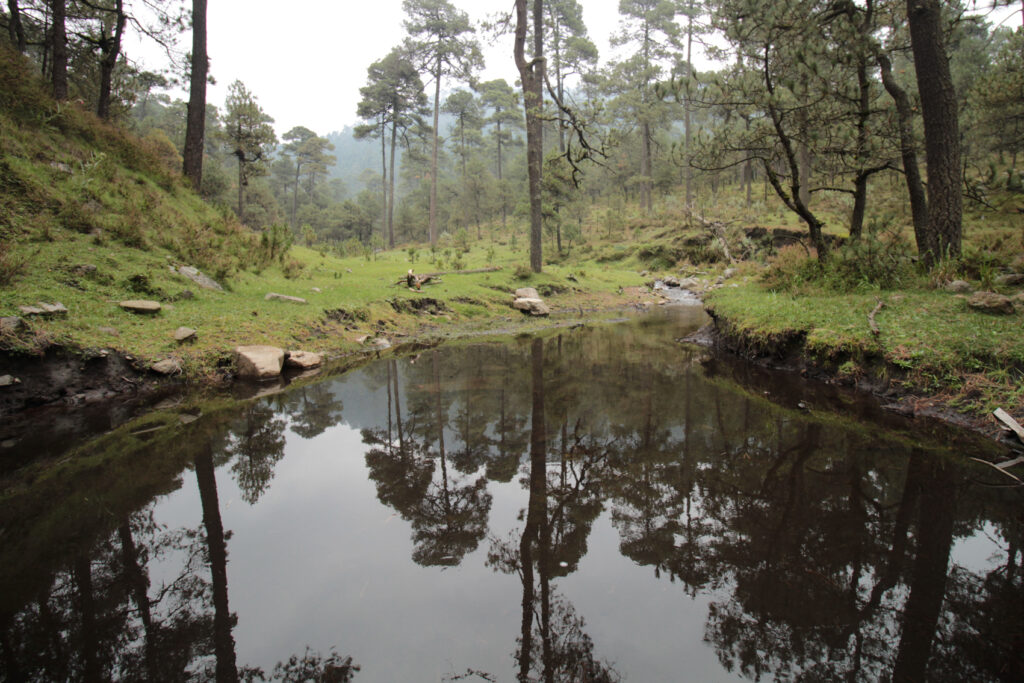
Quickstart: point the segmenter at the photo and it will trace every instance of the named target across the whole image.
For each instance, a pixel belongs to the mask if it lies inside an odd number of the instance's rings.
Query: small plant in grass
[[[495,259],[496,251],[493,245],[488,247],[486,254],[486,260],[489,265],[492,265]]]
[[[7,240],[0,240],[0,287],[10,285],[21,275],[25,268],[27,259],[23,257],[14,256],[12,242]]]
[[[522,264],[518,264],[513,271],[513,277],[518,280],[529,280],[533,275],[533,271],[529,266]]]
[[[408,259],[411,264],[415,264],[418,254],[418,250],[414,247],[410,246],[407,250]]]
[[[305,264],[294,258],[288,258],[282,265],[282,273],[286,279],[294,279],[300,276],[305,268]]]

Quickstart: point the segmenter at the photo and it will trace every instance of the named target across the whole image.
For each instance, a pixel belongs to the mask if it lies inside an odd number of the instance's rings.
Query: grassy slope
[[[340,258],[297,246],[283,259],[269,258],[255,237],[236,222],[231,213],[209,206],[187,188],[177,171],[179,160],[158,141],[137,139],[117,127],[105,125],[73,104],[57,105],[47,97],[19,56],[3,51],[0,62],[0,315],[19,315],[18,306],[60,301],[71,310],[67,318],[29,320],[29,330],[0,340],[0,349],[33,353],[55,344],[81,349],[116,348],[152,361],[172,354],[183,360],[188,373],[208,371],[237,344],[258,343],[340,352],[357,347],[356,338],[381,331],[415,333],[451,321],[482,325],[495,316],[523,317],[509,308],[511,290],[527,285],[557,290],[547,299],[554,309],[603,306],[623,301],[614,294],[621,288],[641,284],[635,259],[602,264],[586,260],[548,267],[543,275],[516,278],[515,267],[526,260],[522,237],[517,250],[503,244],[474,246],[462,259],[464,270],[500,265],[500,272],[449,275],[417,294],[395,284],[410,266],[406,251],[381,253],[372,258]],[[399,313],[387,300],[396,298],[438,298],[447,310],[440,316]],[[223,282],[226,292],[204,290],[169,269],[181,265],[194,265]],[[140,298],[160,300],[165,309],[155,316],[137,316],[120,309],[119,301]],[[196,343],[180,347],[171,336],[179,325],[199,330]],[[306,298],[308,306],[263,299],[270,291]],[[439,270],[422,249],[416,272]],[[324,312],[341,308],[352,314],[350,320],[329,320]]]

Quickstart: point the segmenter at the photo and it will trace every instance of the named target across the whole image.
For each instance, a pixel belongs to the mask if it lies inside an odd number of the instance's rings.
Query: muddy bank
[[[713,321],[709,325],[684,340],[714,349],[719,352],[733,355],[758,368],[781,371],[828,385],[850,388],[864,395],[870,395],[883,411],[908,419],[933,420],[977,433],[1015,451],[1023,451],[1024,447],[1010,432],[1004,429],[989,415],[971,415],[956,409],[940,396],[919,394],[906,388],[907,373],[880,355],[857,358],[860,373],[853,377],[838,370],[850,358],[837,358],[823,362],[806,348],[806,333],[798,331],[767,337],[750,335],[739,329],[730,321],[706,307],[706,311]]]

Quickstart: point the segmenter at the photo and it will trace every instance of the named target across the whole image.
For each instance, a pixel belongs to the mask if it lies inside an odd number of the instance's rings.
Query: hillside
[[[106,348],[131,355],[140,369],[168,356],[177,360],[189,378],[209,374],[229,360],[232,347],[248,342],[338,352],[360,348],[360,339],[383,332],[409,334],[450,322],[481,320],[498,313],[510,315],[508,292],[523,283],[514,274],[515,266],[525,260],[523,245],[482,244],[455,249],[451,240],[435,252],[420,249],[378,253],[358,245],[329,250],[289,246],[291,238],[284,229],[255,234],[239,224],[231,212],[215,209],[192,192],[177,171],[177,156],[157,139],[139,139],[72,104],[59,105],[51,100],[20,57],[4,50],[0,55],[0,232],[0,315],[9,319],[0,335],[0,348],[10,354],[35,356],[58,347],[91,356]],[[572,296],[574,307],[591,296],[593,305],[625,285],[642,283],[636,272],[555,266],[529,283],[551,293]],[[502,267],[499,271],[450,276],[418,298],[422,303],[406,304],[411,293],[395,284],[410,266],[421,272]],[[223,292],[203,288],[174,271],[183,267],[196,268],[220,282]],[[163,309],[153,317],[123,311],[120,302],[133,299],[156,300]],[[52,316],[24,314],[20,307],[42,304],[62,304],[69,312]],[[199,331],[192,343],[179,344],[172,336],[183,325]],[[270,291],[302,297],[307,305],[264,299]]]

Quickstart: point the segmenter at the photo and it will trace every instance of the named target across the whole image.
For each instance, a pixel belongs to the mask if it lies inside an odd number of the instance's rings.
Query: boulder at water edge
[[[297,351],[289,351],[285,359],[285,366],[292,368],[304,369],[303,370],[316,368],[322,365],[323,359],[321,354],[299,350]]]
[[[281,348],[265,345],[249,345],[236,347],[235,352],[237,373],[240,378],[255,379],[267,379],[274,378],[280,375],[284,360],[284,352]]]
[[[517,298],[513,303],[513,308],[520,310],[534,316],[546,316],[550,314],[550,308],[539,298]]]

